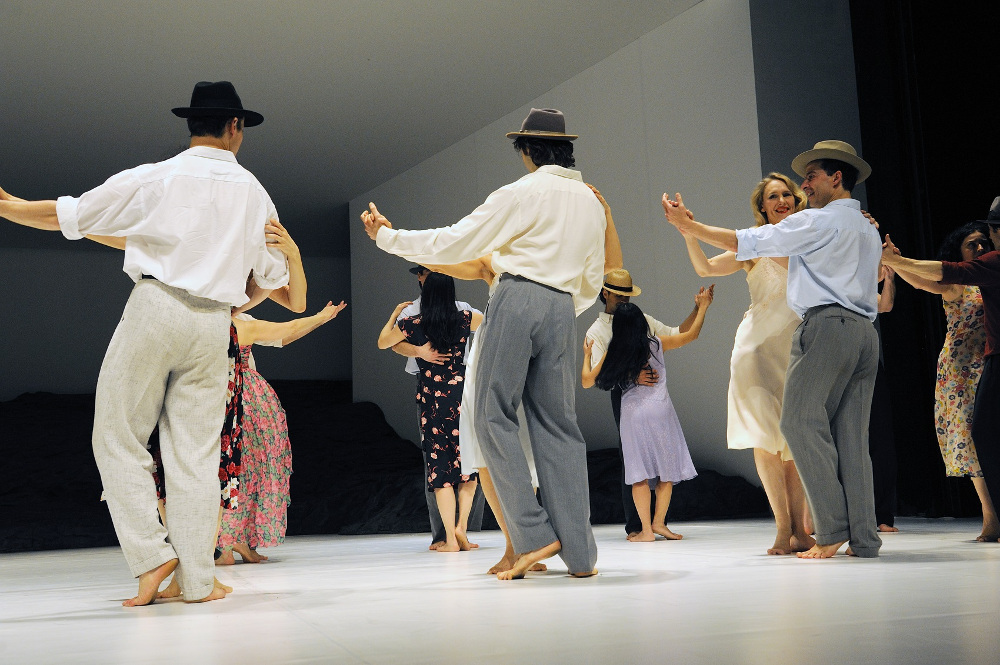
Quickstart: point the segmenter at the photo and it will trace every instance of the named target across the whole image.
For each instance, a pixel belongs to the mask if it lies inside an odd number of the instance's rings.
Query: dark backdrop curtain
[[[1000,111],[1000,41],[997,37],[998,3],[925,3],[902,0],[850,0],[851,17],[864,157],[873,165],[873,177],[866,182],[869,208],[906,256],[931,259],[948,231],[967,221],[984,218],[992,199],[1000,194],[998,115]],[[886,361],[889,374],[899,471],[898,492],[900,515],[968,516],[979,515],[979,503],[969,479],[946,479],[934,431],[933,406],[936,360],[943,340],[944,318],[939,297],[914,290],[899,279],[894,311],[881,317]],[[807,62],[800,74],[809,75]]]

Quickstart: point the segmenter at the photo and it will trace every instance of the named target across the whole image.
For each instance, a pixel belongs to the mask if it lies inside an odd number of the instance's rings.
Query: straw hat
[[[604,288],[610,292],[620,295],[627,296],[637,296],[641,294],[641,289],[633,284],[631,276],[627,269],[620,268],[611,271],[605,275],[604,284]]]
[[[871,166],[864,160],[858,156],[854,147],[845,142],[837,140],[824,140],[816,143],[813,149],[803,152],[793,159],[791,164],[792,170],[800,176],[805,177],[807,164],[822,159],[830,159],[842,161],[856,168],[859,174],[856,182],[859,184],[869,177],[872,171]]]

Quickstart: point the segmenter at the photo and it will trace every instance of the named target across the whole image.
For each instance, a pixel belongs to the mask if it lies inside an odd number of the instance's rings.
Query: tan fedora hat
[[[870,176],[872,169],[868,163],[857,155],[855,148],[846,142],[835,140],[824,140],[816,143],[813,149],[803,152],[793,159],[791,164],[792,170],[800,176],[805,177],[807,164],[822,159],[832,159],[844,162],[856,168],[859,173],[856,183],[861,183]]]
[[[575,140],[579,135],[565,134],[565,117],[561,111],[554,109],[540,109],[532,108],[522,124],[520,131],[510,132],[506,134],[507,139],[521,136],[557,140]]]
[[[641,289],[633,284],[629,271],[622,268],[618,268],[611,271],[605,275],[604,284],[604,288],[613,293],[625,296],[637,296],[641,294]]]

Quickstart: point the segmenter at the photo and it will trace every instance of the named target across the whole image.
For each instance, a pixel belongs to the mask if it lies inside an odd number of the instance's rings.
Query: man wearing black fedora
[[[575,405],[576,361],[575,317],[591,306],[599,293],[605,268],[604,246],[606,223],[604,207],[574,169],[573,141],[578,136],[566,134],[564,114],[554,109],[532,109],[518,131],[507,133],[529,174],[494,192],[471,214],[450,227],[417,231],[395,230],[373,203],[361,216],[367,232],[381,249],[416,262],[449,265],[492,255],[493,268],[500,277],[481,328],[476,387],[476,431],[510,529],[510,538],[519,557],[511,570],[498,573],[500,579],[521,578],[536,562],[559,553],[572,576],[594,575],[597,551],[591,527],[585,443],[577,423]],[[545,507],[539,506],[532,489],[531,478],[518,435],[517,404],[523,403]]]
[[[185,601],[198,602],[225,597],[225,590],[215,585],[211,544],[216,530],[220,501],[219,469],[220,435],[225,409],[231,307],[247,303],[246,280],[252,270],[258,287],[267,291],[289,283],[285,256],[265,243],[265,224],[277,216],[272,201],[254,176],[235,161],[246,128],[262,123],[261,114],[244,109],[232,83],[198,82],[188,107],[173,108],[173,114],[187,119],[191,146],[173,158],[124,171],[77,198],[65,196],[55,201],[22,201],[0,190],[0,216],[29,227],[60,231],[70,240],[96,235],[126,237],[124,270],[136,283],[102,364],[96,390],[93,448],[116,532],[132,573],[139,578],[138,595],[122,603],[128,607],[153,602],[161,582],[175,569]],[[166,493],[167,528],[157,519],[155,486],[149,471],[152,461],[145,445],[158,423]]]
[[[811,508],[817,545],[797,556],[807,559],[830,558],[847,542],[851,543],[846,553],[861,557],[877,557],[881,545],[876,526],[871,460],[868,451],[868,426],[878,362],[878,340],[874,325],[878,300],[877,282],[882,244],[876,229],[861,213],[860,202],[850,195],[855,186],[869,176],[872,168],[845,141],[820,141],[792,161],[792,169],[803,178],[802,186],[811,208],[790,215],[781,224],[737,230],[702,225],[689,216],[679,193],[673,201],[664,193],[662,201],[668,221],[678,229],[716,247],[735,252],[738,261],[764,256],[789,256],[787,298],[789,307],[803,319],[794,334],[782,405],[781,430],[793,454]]]
[[[901,256],[887,233],[882,259],[884,263],[903,275],[949,284],[978,286],[982,294],[986,335],[985,360],[977,387],[971,432],[987,487],[991,497],[1000,496],[1000,251],[992,251],[968,262],[949,262],[911,259]],[[1000,247],[1000,195],[994,199],[986,220],[979,220],[989,225],[989,234],[994,247]]]

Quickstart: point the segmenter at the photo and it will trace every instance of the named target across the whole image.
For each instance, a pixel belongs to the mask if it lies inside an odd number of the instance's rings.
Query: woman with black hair
[[[419,347],[429,342],[435,350],[451,356],[444,365],[435,365],[418,358],[418,391],[416,397],[421,413],[422,446],[427,453],[427,483],[434,493],[446,532],[446,543],[435,551],[455,552],[472,548],[465,534],[478,480],[477,474],[462,475],[459,445],[459,418],[464,384],[466,343],[472,331],[478,328],[483,318],[481,314],[457,309],[455,305],[455,285],[452,277],[433,272],[427,276],[421,291],[421,313],[417,316],[396,320],[402,310],[411,303],[405,302],[397,306],[380,333],[378,340],[379,349],[387,349],[404,340]],[[456,521],[456,487],[458,516]]]
[[[971,476],[982,505],[983,519],[982,531],[977,540],[981,542],[994,542],[1000,535],[1000,523],[983,475],[971,433],[977,385],[983,369],[986,338],[983,301],[979,286],[947,284],[926,280],[906,272],[898,272],[900,277],[915,287],[941,296],[947,320],[946,337],[938,360],[934,410],[937,436],[948,477]],[[971,261],[994,249],[990,240],[988,225],[980,222],[969,222],[954,230],[944,239],[937,260],[953,262]]]
[[[584,389],[596,384],[601,390],[622,389],[620,432],[624,458],[626,482],[632,485],[632,494],[642,526],[641,531],[628,537],[631,542],[653,542],[658,534],[674,541],[683,538],[666,527],[665,520],[674,484],[697,476],[678,418],[667,391],[662,350],[678,348],[698,339],[711,298],[706,291],[696,295],[697,313],[689,330],[675,335],[652,336],[642,310],[633,303],[622,303],[615,310],[612,327],[613,335],[607,352],[594,367],[591,363],[593,340],[585,340],[582,379]],[[637,385],[638,375],[648,366],[655,370],[659,379],[654,386]],[[650,514],[651,499],[649,485],[651,479],[657,479],[654,515]]]

